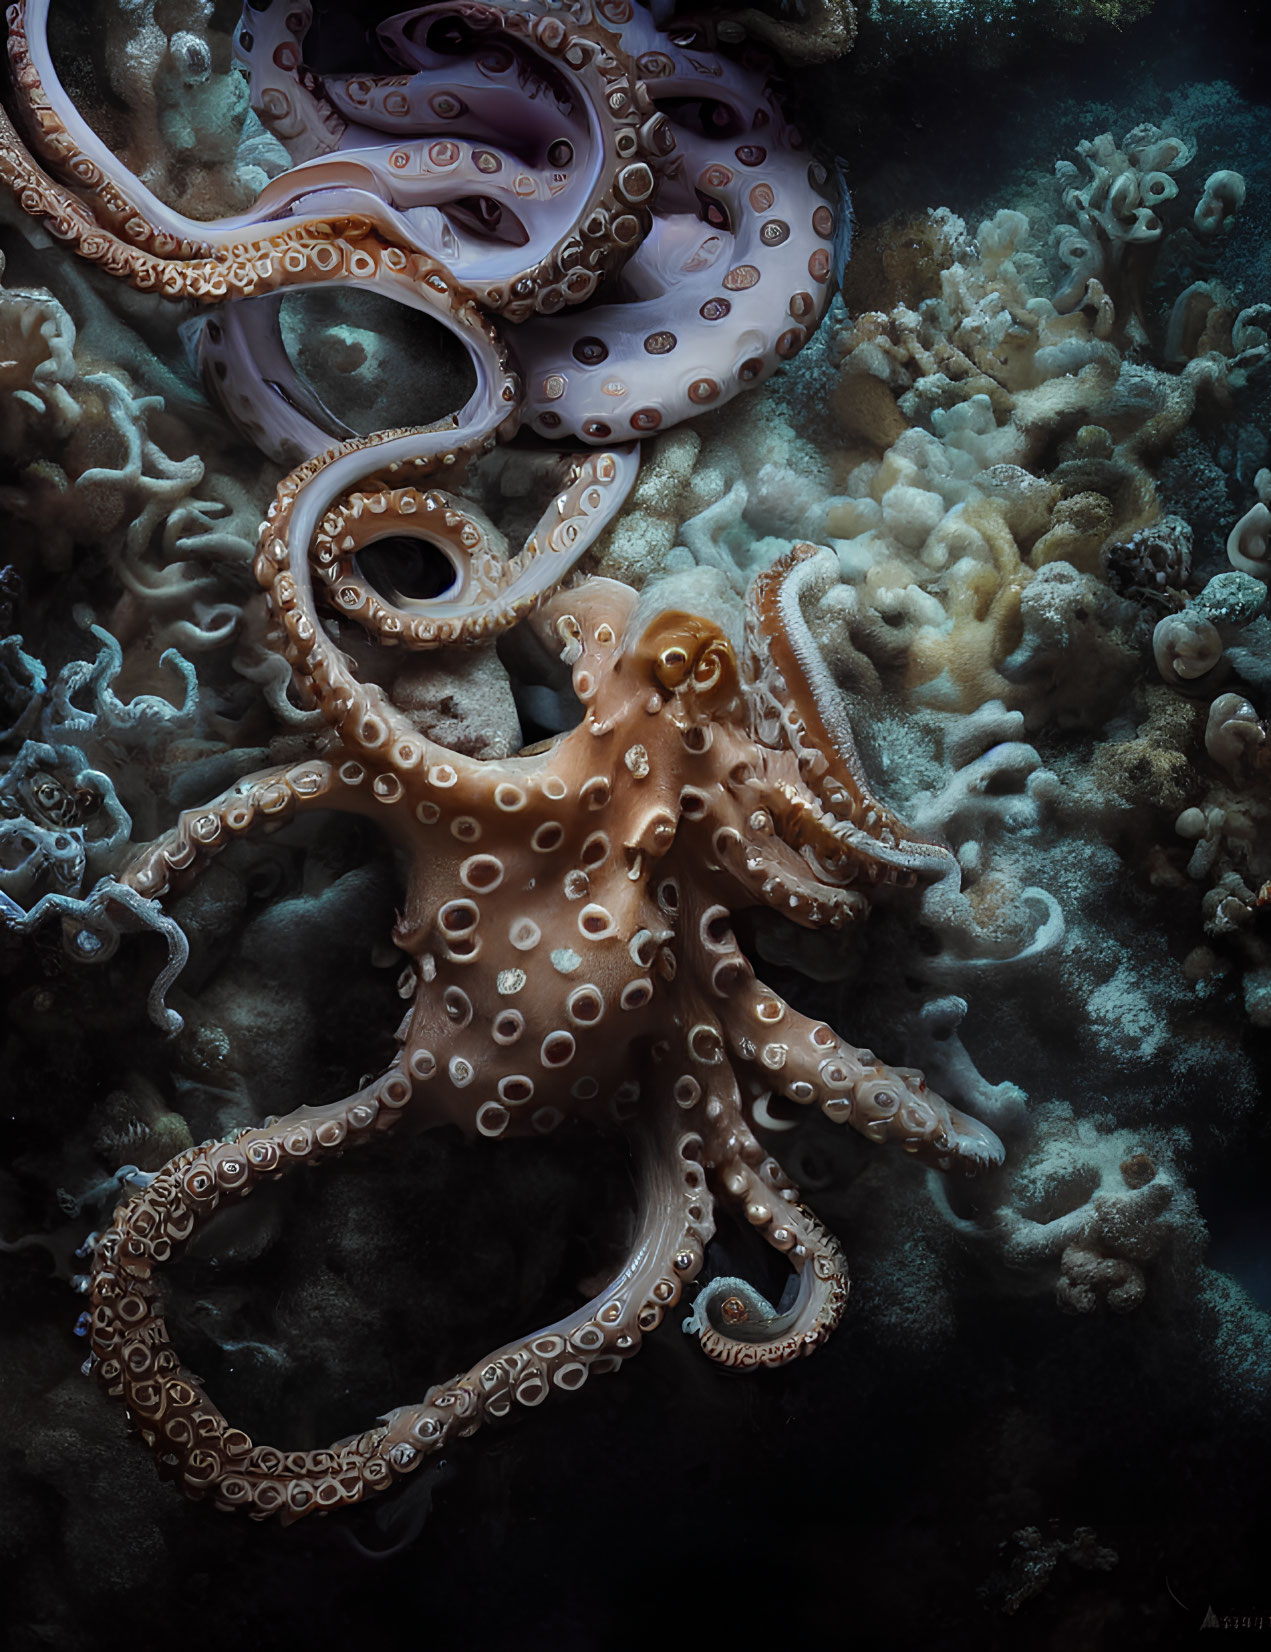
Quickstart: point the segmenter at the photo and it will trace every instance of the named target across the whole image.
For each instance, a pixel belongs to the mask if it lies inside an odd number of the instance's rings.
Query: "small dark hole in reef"
[[[1098,1176],[1091,1172],[1077,1170],[1058,1179],[1031,1202],[1021,1204],[1020,1211],[1029,1220],[1043,1224],[1058,1220],[1077,1211],[1092,1198],[1099,1186]]]
[[[415,537],[393,536],[375,542],[358,553],[358,565],[364,577],[381,596],[392,603],[400,600],[425,601],[439,598],[452,589],[457,581],[456,570],[446,553],[432,541]]]

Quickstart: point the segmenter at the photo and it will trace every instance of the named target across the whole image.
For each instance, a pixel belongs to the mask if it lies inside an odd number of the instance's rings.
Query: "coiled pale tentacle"
[[[486,307],[515,321],[585,301],[646,234],[656,175],[675,147],[669,123],[651,105],[640,77],[614,32],[598,17],[533,3],[505,5],[459,1],[400,13],[379,27],[380,40],[409,72],[396,78],[355,74],[319,87],[299,59],[307,19],[293,7],[284,19],[290,37],[282,75],[272,33],[284,26],[247,7],[237,38],[240,55],[264,87],[258,111],[298,158],[322,145],[327,152],[273,181],[267,196],[346,188],[372,191],[390,207],[396,238],[438,259]]]
[[[302,63],[301,49],[314,15],[310,0],[291,0],[285,5],[246,6],[234,40],[236,58],[249,72],[252,108],[266,126],[283,142],[294,160],[301,161],[330,153],[344,141],[353,141],[348,124],[328,99],[323,84]]]
[[[578,100],[575,113],[535,117],[521,100],[521,125],[543,122],[542,165],[510,164],[486,146],[463,139],[464,121],[433,116],[404,148],[371,127],[349,126],[327,103],[299,55],[311,12],[309,5],[250,8],[239,32],[240,52],[251,66],[257,110],[290,146],[307,150],[300,163],[269,183],[248,212],[209,222],[192,219],[165,204],[121,164],[74,107],[55,71],[46,37],[51,0],[19,0],[9,11],[9,51],[13,76],[38,150],[125,242],[166,258],[201,258],[262,242],[280,225],[333,217],[362,216],[387,242],[441,264],[489,310],[506,312],[510,319],[583,301],[647,231],[653,172],[675,146],[667,121],[653,110],[611,31],[574,21],[568,29],[530,3],[503,10],[473,3],[430,9],[433,19],[461,20],[476,49],[509,40],[520,54],[504,70],[537,62]],[[437,209],[478,188],[490,199],[505,196],[526,236],[508,241],[486,233],[467,234]],[[291,130],[302,108],[304,140]],[[242,51],[244,29],[253,45]]]
[[[798,1282],[794,1299],[787,1307],[774,1307],[747,1281],[723,1276],[705,1284],[683,1329],[698,1335],[703,1351],[717,1362],[739,1368],[780,1365],[813,1352],[837,1327],[846,1305],[849,1287],[846,1263],[837,1240],[798,1199],[798,1190],[756,1138],[743,1117],[737,1085],[730,1075],[711,1089],[708,1105],[707,1149],[710,1185],[720,1201],[789,1261]]]
[[[760,383],[803,346],[829,305],[835,213],[828,170],[805,152],[765,76],[728,60],[706,27],[690,23],[660,32],[646,8],[624,3],[612,9],[624,45],[656,105],[666,111],[674,136],[677,168],[658,190],[652,229],[623,269],[621,301],[598,304],[582,314],[535,320],[518,330],[515,347],[524,371],[528,420],[541,434],[604,442],[665,428]]]
[[[414,482],[455,467],[466,454],[447,445],[448,432],[417,430],[355,439],[298,468],[280,487],[262,534],[255,569],[283,631],[286,657],[349,752],[420,779],[428,765],[445,764],[449,773],[461,770],[484,792],[481,763],[445,751],[427,739],[376,685],[361,683],[321,622],[316,602],[315,575],[331,587],[336,607],[381,634],[417,647],[482,640],[515,623],[549,594],[619,508],[635,476],[637,460],[631,451],[597,455],[581,465],[573,482],[556,497],[521,557],[497,569],[483,564],[484,588],[470,580],[466,598],[458,603],[420,604],[414,614],[373,591],[347,560],[381,533],[416,534],[427,539],[451,530],[461,546],[465,526],[476,532],[475,522],[448,495],[397,489],[364,497],[360,508],[351,502],[346,515],[331,505],[374,466],[373,475]],[[371,520],[364,538],[347,531],[355,517]]]
[[[496,635],[528,615],[568,574],[622,504],[637,475],[638,458],[634,447],[589,456],[572,464],[569,482],[554,498],[517,556],[503,560],[491,553],[491,526],[468,506],[441,490],[412,487],[354,494],[324,516],[310,555],[335,609],[384,641],[419,647],[474,643]],[[455,585],[441,596],[424,599],[386,596],[372,587],[356,564],[358,553],[387,536],[416,536],[440,548],[455,568]]]

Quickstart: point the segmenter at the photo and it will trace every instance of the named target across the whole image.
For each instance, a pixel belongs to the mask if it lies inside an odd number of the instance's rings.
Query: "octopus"
[[[793,1007],[763,982],[737,938],[737,914],[764,908],[805,929],[840,929],[864,920],[876,890],[959,875],[948,850],[917,838],[869,789],[844,706],[803,616],[807,597],[836,572],[833,554],[800,543],[754,581],[740,620],[575,571],[637,476],[638,437],[758,382],[801,346],[826,305],[834,211],[764,77],[728,58],[698,27],[664,35],[629,1],[417,7],[381,25],[381,40],[406,73],[319,81],[300,56],[309,7],[252,4],[238,36],[257,102],[295,159],[243,220],[211,227],[182,219],[122,172],[60,91],[43,37],[46,0],[10,9],[10,51],[36,154],[0,123],[0,173],[57,237],[137,286],[218,306],[204,337],[224,407],[290,463],[261,532],[255,570],[269,607],[272,643],[327,728],[307,759],[254,774],[180,820],[122,870],[116,888],[133,904],[169,901],[229,843],[321,809],[370,817],[395,844],[408,870],[393,940],[406,958],[408,1004],[389,1067],[343,1100],[299,1109],[181,1152],[123,1201],[93,1250],[88,1365],[188,1496],[286,1521],[360,1502],[477,1428],[622,1367],[702,1271],[720,1210],[736,1216],[788,1261],[793,1287],[776,1307],[742,1281],[715,1278],[699,1290],[688,1325],[712,1360],[745,1370],[813,1353],[841,1321],[849,1288],[844,1256],[759,1136],[776,1095],[944,1170],[987,1171],[1003,1158],[995,1135],[933,1093],[917,1070],[891,1067]],[[627,1138],[640,1198],[629,1256],[591,1300],[323,1450],[286,1450],[254,1441],[224,1416],[169,1341],[161,1288],[163,1265],[217,1213],[292,1170],[390,1136],[453,1125],[476,1137],[547,1136],[579,1120]],[[478,383],[469,404],[443,425],[351,436],[299,385],[274,329],[280,288],[327,283],[369,287],[436,314],[471,349]],[[395,650],[478,643],[520,623],[534,627],[567,667],[581,716],[573,726],[506,759],[449,751],[353,663],[348,629]],[[552,498],[518,553],[458,490],[471,467],[522,423],[593,448],[554,461]],[[443,554],[455,576],[447,591],[420,597],[375,570],[375,545],[414,539]]]

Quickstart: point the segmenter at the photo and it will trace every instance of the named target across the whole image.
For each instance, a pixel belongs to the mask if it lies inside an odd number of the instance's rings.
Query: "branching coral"
[[[1038,1109],[1032,1121],[1033,1134],[1026,1151],[1017,1155],[973,1214],[959,1214],[941,1190],[934,1189],[937,1201],[964,1240],[1008,1273],[1016,1287],[1029,1292],[1053,1290],[1060,1308],[1085,1315],[1105,1307],[1115,1313],[1131,1312],[1143,1303],[1153,1267],[1168,1269],[1170,1292],[1180,1290],[1198,1266],[1205,1233],[1193,1200],[1172,1161],[1182,1143],[1073,1120],[1071,1108],[1053,1103]]]

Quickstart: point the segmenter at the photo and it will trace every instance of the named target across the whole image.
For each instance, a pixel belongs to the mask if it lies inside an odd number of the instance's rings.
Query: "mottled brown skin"
[[[92,1277],[92,1345],[98,1374],[191,1495],[288,1518],[360,1500],[451,1438],[622,1363],[699,1272],[720,1200],[788,1257],[800,1280],[797,1303],[783,1314],[732,1292],[698,1320],[705,1351],[730,1365],[775,1364],[814,1350],[840,1319],[848,1288],[841,1253],[754,1134],[747,1114],[754,1101],[775,1091],[938,1165],[982,1169],[1001,1157],[996,1138],[928,1092],[919,1074],[893,1070],[797,1013],[758,980],[733,937],[732,913],[763,903],[808,927],[837,927],[863,914],[870,883],[913,878],[843,842],[843,827],[803,776],[859,770],[804,743],[806,684],[775,673],[764,624],[771,587],[815,551],[804,545],[757,583],[744,658],[709,618],[672,611],[638,624],[635,593],[600,579],[554,597],[539,617],[571,663],[583,722],[536,753],[494,763],[456,757],[417,735],[408,764],[387,732],[381,753],[313,761],[253,776],[204,809],[192,811],[125,874],[138,892],[163,898],[234,836],[314,807],[352,810],[379,819],[412,858],[397,942],[410,957],[418,985],[390,1071],[354,1096],[184,1152],[124,1207],[100,1244]],[[629,1131],[640,1167],[641,1227],[628,1265],[596,1299],[327,1452],[280,1453],[231,1428],[170,1349],[153,1271],[218,1207],[300,1162],[313,1162],[410,1121],[419,1128],[447,1122],[487,1136],[554,1130],[567,1116]],[[930,860],[931,846],[914,844],[914,865]]]

